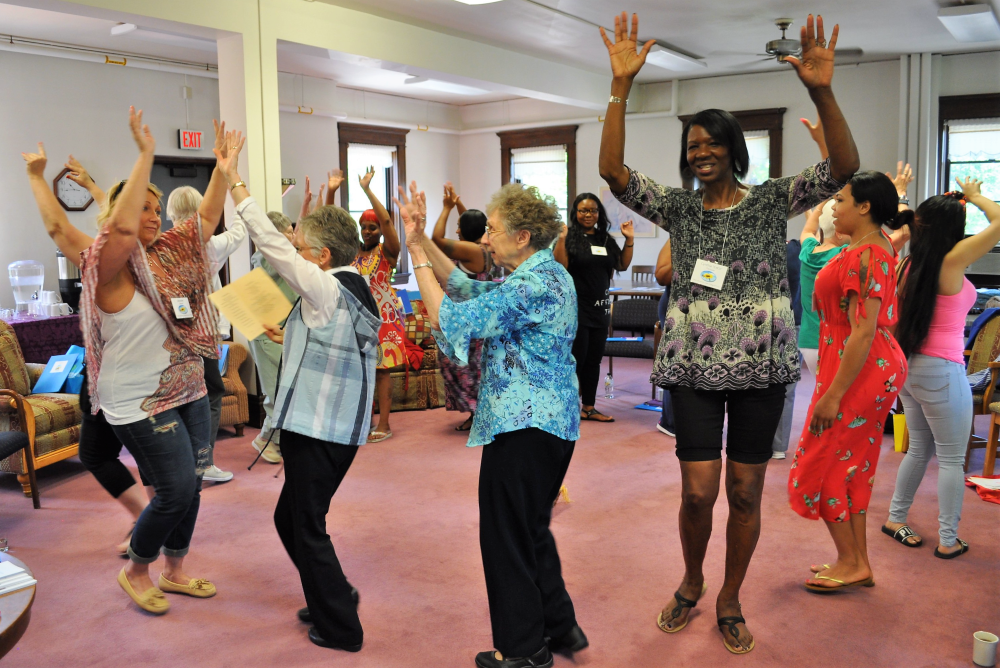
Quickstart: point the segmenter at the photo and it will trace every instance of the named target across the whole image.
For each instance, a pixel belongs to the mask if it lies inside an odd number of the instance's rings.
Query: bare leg
[[[872,571],[868,560],[866,538],[866,514],[852,514],[849,522],[825,522],[834,541],[838,554],[837,562],[829,569],[821,572],[824,577],[837,579],[845,583],[858,582],[872,577]],[[836,588],[839,584],[830,580],[821,580],[813,578],[807,581],[811,584]]]
[[[125,569],[126,576],[134,591],[141,596],[145,592],[155,586],[149,576],[149,564],[139,564],[130,560]]]
[[[702,567],[712,529],[713,507],[719,495],[721,471],[721,459],[712,461],[694,462],[680,462],[682,477],[682,499],[679,514],[679,525],[685,569],[684,575],[678,590],[680,595],[690,600],[696,600],[701,597],[704,578]],[[671,628],[684,624],[690,611],[685,608],[678,617],[666,625]],[[669,620],[677,602],[673,596],[663,609],[663,619]]]
[[[727,526],[727,544],[725,578],[717,599],[716,610],[718,617],[741,616],[739,594],[759,537],[761,523],[760,508],[763,486],[767,464],[743,464],[727,460],[726,489],[729,506],[729,516]],[[727,633],[726,642],[736,649],[748,648],[753,638],[743,623],[736,625],[740,632],[738,640]]]
[[[165,578],[171,582],[186,585],[192,579],[184,573],[183,568],[184,557],[173,557],[165,556],[165,565],[162,573]]]
[[[385,433],[390,430],[389,421],[389,416],[391,411],[392,389],[391,377],[388,369],[376,369],[376,390],[378,394],[379,408],[379,420],[377,425],[374,430]]]

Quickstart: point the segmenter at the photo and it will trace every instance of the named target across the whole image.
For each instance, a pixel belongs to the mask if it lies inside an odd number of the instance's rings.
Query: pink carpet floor
[[[272,526],[272,513],[282,481],[274,477],[278,467],[261,462],[250,472],[252,429],[242,438],[220,436],[216,462],[237,474],[231,483],[206,487],[187,571],[213,580],[221,593],[209,601],[171,596],[172,610],[158,618],[139,611],[114,581],[123,563],[112,551],[127,529],[128,517],[74,458],[40,471],[43,509],[34,511],[11,475],[0,475],[0,535],[8,535],[13,554],[29,564],[39,581],[31,625],[2,665],[26,668],[65,666],[301,666],[470,668],[476,652],[493,647],[478,544],[477,478],[481,450],[464,448],[465,436],[452,430],[463,418],[441,410],[394,414],[392,440],[363,447],[332,504],[328,526],[346,573],[360,591],[365,644],[360,654],[350,654],[313,647],[294,612],[304,604],[297,576]],[[808,566],[835,558],[824,525],[802,519],[788,509],[785,488],[790,460],[770,462],[764,497],[762,535],[742,593],[743,609],[757,646],[748,656],[734,657],[724,649],[714,618],[714,600],[723,576],[726,504],[720,496],[706,566],[708,593],[686,629],[674,636],[660,632],[654,621],[676,587],[683,572],[677,528],[680,476],[672,439],[655,430],[658,414],[631,408],[648,397],[647,362],[617,361],[616,399],[597,403],[618,419],[614,424],[585,423],[567,479],[571,504],[558,503],[553,522],[568,587],[592,646],[572,659],[557,656],[555,666],[627,667],[664,666],[971,666],[972,633],[980,629],[1000,633],[1000,506],[983,502],[968,489],[960,532],[972,551],[953,562],[932,557],[937,527],[936,462],[931,464],[912,511],[910,524],[928,540],[921,549],[907,549],[881,534],[900,458],[886,438],[870,512],[869,542],[877,586],[820,597],[802,589]],[[800,433],[811,389],[809,379],[799,387],[794,434]],[[981,468],[982,450],[972,466]]]

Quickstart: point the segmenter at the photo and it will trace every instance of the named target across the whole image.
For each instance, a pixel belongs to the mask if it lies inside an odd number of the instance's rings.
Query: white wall
[[[185,125],[185,111],[180,89],[185,83],[182,75],[6,52],[0,52],[0,191],[0,234],[4,240],[0,247],[0,306],[11,308],[14,304],[6,269],[9,263],[30,258],[45,263],[45,289],[58,289],[55,247],[45,232],[27,181],[21,151],[35,151],[37,141],[44,141],[49,160],[46,176],[50,182],[61,170],[71,151],[105,188],[128,175],[137,155],[127,124],[129,103],[144,111],[144,122],[148,123],[157,141],[157,154],[211,157],[211,140],[204,152],[180,151],[177,147],[177,130]],[[218,116],[218,82],[209,78],[187,77],[194,94],[190,104],[191,128],[201,130],[211,137],[212,119]],[[71,223],[94,235],[98,207],[94,203],[86,212],[68,213]]]

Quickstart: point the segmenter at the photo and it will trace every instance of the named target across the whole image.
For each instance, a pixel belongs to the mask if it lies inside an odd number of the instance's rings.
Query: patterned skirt
[[[469,356],[469,364],[464,367],[459,366],[445,355],[439,355],[439,364],[444,382],[446,394],[446,411],[472,412],[476,410],[480,381],[480,369],[482,348],[483,344],[482,340],[473,340],[470,345]]]

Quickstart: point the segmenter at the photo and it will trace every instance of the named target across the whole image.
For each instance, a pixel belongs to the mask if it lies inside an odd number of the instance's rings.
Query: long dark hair
[[[900,294],[900,318],[896,333],[896,338],[905,356],[909,357],[920,348],[927,336],[935,307],[939,286],[939,277],[944,258],[964,236],[966,212],[964,207],[958,199],[948,195],[937,195],[927,199],[917,208],[911,230],[909,269]]]
[[[898,212],[899,197],[892,180],[884,173],[872,170],[858,172],[847,182],[851,187],[851,195],[857,203],[869,203],[872,220],[878,224],[887,226],[891,229],[896,230],[909,223],[913,217],[913,213],[909,210]]]
[[[594,240],[606,248],[613,268],[619,266],[621,250],[614,241],[608,243],[610,236],[608,232],[609,222],[606,210],[598,197],[592,193],[586,192],[578,195],[572,204],[568,213],[569,220],[567,237],[565,242],[568,255],[579,257],[584,253],[590,253],[591,244],[587,239],[582,225],[577,220],[577,208],[580,202],[588,200],[592,201],[596,204],[598,211],[598,220],[595,225]]]
[[[682,131],[680,161],[679,166],[683,179],[694,179],[694,174],[690,167],[687,157],[688,134],[691,127],[695,125],[702,127],[714,139],[726,146],[729,154],[731,167],[735,176],[740,179],[744,178],[749,168],[749,154],[744,135],[738,120],[729,112],[719,109],[706,109],[692,116],[684,125]]]
[[[475,209],[468,209],[459,216],[458,225],[464,240],[477,244],[485,233],[487,226],[487,217],[482,211]]]

